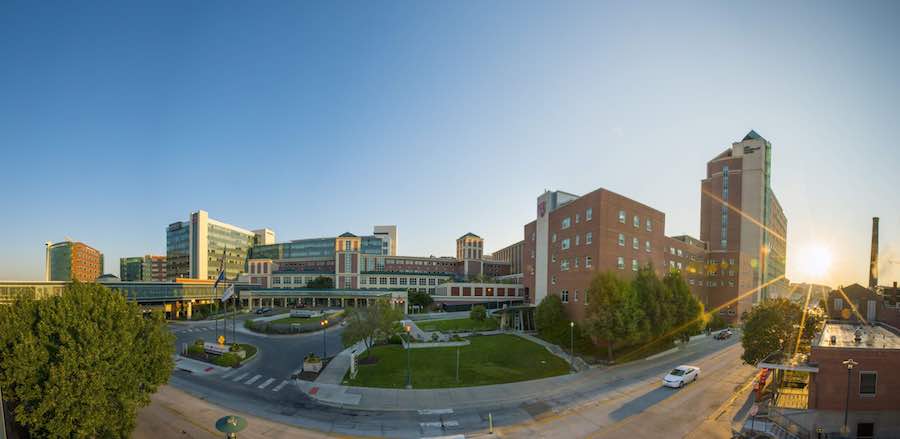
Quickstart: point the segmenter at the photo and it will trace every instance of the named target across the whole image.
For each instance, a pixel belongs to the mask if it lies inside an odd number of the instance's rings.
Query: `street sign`
[[[220,335],[217,340],[219,345],[224,345],[225,343],[225,337],[222,335]]]

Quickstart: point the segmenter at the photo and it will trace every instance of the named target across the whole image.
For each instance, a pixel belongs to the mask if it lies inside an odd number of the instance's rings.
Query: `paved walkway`
[[[366,347],[364,342],[360,341],[354,345],[347,348],[342,351],[333,358],[329,362],[325,368],[314,381],[318,384],[333,384],[338,385],[342,383],[345,375],[350,368],[352,355],[354,351],[361,353],[365,351]]]

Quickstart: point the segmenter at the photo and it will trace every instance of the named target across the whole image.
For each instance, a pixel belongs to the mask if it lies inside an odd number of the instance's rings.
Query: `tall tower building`
[[[737,318],[755,303],[770,296],[775,297],[787,292],[787,282],[785,278],[787,219],[771,187],[772,144],[752,130],[744,138],[708,162],[706,178],[701,181],[701,240],[708,243],[707,284],[710,308],[722,306],[723,317]]]
[[[81,242],[66,241],[46,246],[47,280],[54,281],[68,281],[93,282],[103,274],[104,264],[103,254],[97,250]]]
[[[398,242],[397,229],[397,225],[375,225],[373,233],[374,235],[386,240],[389,250],[386,254],[392,256],[397,256],[397,246]]]
[[[189,221],[172,223],[167,228],[166,279],[171,280],[178,278],[215,279],[225,253],[225,279],[236,279],[239,274],[244,271],[250,249],[257,239],[257,233],[212,219],[206,211],[200,210],[191,214]]]

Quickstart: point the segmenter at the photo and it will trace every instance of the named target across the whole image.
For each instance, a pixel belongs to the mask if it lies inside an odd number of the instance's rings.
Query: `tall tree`
[[[561,300],[558,296],[551,294],[545,297],[538,305],[535,311],[535,323],[539,332],[546,335],[562,324],[564,320],[564,312]]]
[[[641,331],[643,335],[655,338],[666,335],[673,326],[675,318],[675,310],[671,307],[672,301],[669,290],[658,277],[650,264],[639,269],[637,274],[632,281],[632,287],[639,301],[639,305],[645,316],[641,323]]]
[[[425,292],[420,292],[416,290],[410,289],[408,293],[410,304],[420,306],[423,310],[433,303],[433,299],[431,295]]]
[[[127,438],[134,428],[137,409],[148,404],[157,387],[167,381],[174,365],[172,358],[175,337],[166,329],[164,320],[160,314],[143,315],[136,303],[126,301],[123,295],[98,284],[73,283],[67,286],[62,295],[38,301],[21,299],[11,306],[0,307],[0,385],[4,398],[12,403],[14,420],[26,428],[33,437],[58,437],[89,438],[98,437]]]
[[[342,335],[342,339],[345,344],[351,344],[363,341],[368,351],[376,341],[389,338],[402,330],[399,322],[403,317],[403,312],[392,306],[389,301],[383,299],[377,301],[371,306],[363,308],[349,308],[346,320],[348,323]]]
[[[663,283],[668,291],[667,295],[671,301],[674,329],[671,331],[673,336],[686,341],[693,334],[699,331],[703,325],[703,305],[691,292],[687,284],[684,280],[679,271],[670,271],[663,279]]]
[[[639,334],[639,325],[643,315],[638,303],[638,299],[631,288],[630,284],[611,272],[603,272],[593,278],[587,292],[587,317],[586,324],[589,334],[603,340],[607,343],[608,360],[613,361],[613,348],[616,343],[636,340]]]
[[[744,320],[742,342],[744,350],[742,358],[746,364],[755,364],[764,359],[772,353],[781,351],[786,354],[792,354],[799,348],[800,354],[808,351],[810,341],[814,336],[824,318],[822,314],[814,312],[807,313],[804,318],[802,306],[787,299],[779,298],[766,300],[752,309]]]

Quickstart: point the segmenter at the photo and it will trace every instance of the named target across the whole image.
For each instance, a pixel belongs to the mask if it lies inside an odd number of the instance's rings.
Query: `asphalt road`
[[[310,351],[322,353],[322,333],[308,335],[271,337],[238,334],[239,342],[251,342],[261,348],[257,359],[238,369],[221,375],[197,376],[181,371],[174,371],[170,384],[191,394],[227,408],[291,425],[326,432],[349,435],[397,437],[422,437],[458,434],[475,435],[487,432],[489,415],[498,434],[507,437],[658,437],[659,432],[673,432],[665,437],[681,437],[692,429],[733,394],[736,388],[749,377],[754,369],[740,364],[741,349],[736,337],[726,341],[702,340],[674,353],[650,360],[642,360],[611,368],[603,379],[575,383],[564,391],[522,403],[499,403],[493,407],[452,407],[439,412],[385,411],[363,411],[322,406],[308,398],[288,379],[300,366],[303,356]],[[662,388],[659,381],[665,372],[679,364],[695,364],[702,368],[701,379],[683,389]],[[179,344],[200,337],[212,339],[213,330],[176,333]],[[328,351],[336,353],[340,348],[340,328],[329,329],[327,336]]]

